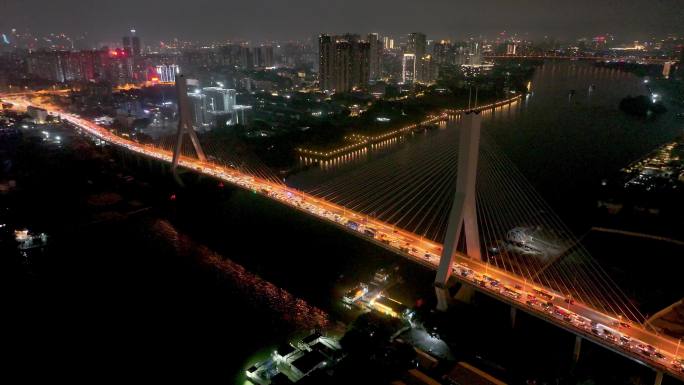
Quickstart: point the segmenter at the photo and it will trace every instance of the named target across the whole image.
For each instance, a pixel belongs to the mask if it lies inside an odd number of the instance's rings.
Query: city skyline
[[[120,378],[197,384],[310,385],[595,384],[684,385],[684,287],[681,280],[684,245],[684,0],[539,0],[316,2],[311,0],[232,2],[212,0],[180,1],[5,0],[0,7],[0,271],[8,292],[7,323],[10,377],[28,383]]]
[[[174,38],[198,41],[213,41],[227,39],[240,39],[262,41],[313,38],[321,31],[343,33],[348,31],[375,32],[386,35],[403,35],[413,31],[420,31],[433,38],[454,38],[479,35],[492,37],[504,32],[532,39],[548,37],[567,40],[607,33],[629,40],[684,31],[681,21],[684,17],[684,10],[677,0],[662,0],[655,2],[645,2],[636,0],[591,2],[587,0],[554,4],[552,8],[545,2],[535,0],[513,3],[497,0],[476,3],[435,1],[417,8],[409,0],[365,2],[355,0],[341,4],[329,4],[300,0],[296,4],[276,2],[267,0],[237,4],[200,1],[180,12],[179,7],[184,3],[151,1],[138,3],[126,0],[108,4],[92,4],[84,0],[70,0],[51,2],[37,0],[21,1],[12,0],[5,2],[3,29],[0,33],[8,33],[14,28],[20,31],[28,29],[38,34],[61,33],[77,36],[87,33],[92,43],[120,40],[120,35],[135,27],[149,42]],[[197,25],[196,20],[205,21]]]

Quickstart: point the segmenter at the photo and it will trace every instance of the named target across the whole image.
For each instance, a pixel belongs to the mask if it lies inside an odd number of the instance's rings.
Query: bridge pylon
[[[193,79],[187,79],[183,74],[178,74],[175,78],[178,103],[179,118],[176,143],[173,154],[172,163],[172,168],[175,172],[180,158],[183,140],[186,133],[190,139],[198,158],[201,161],[206,161],[206,157],[193,126],[190,105],[187,88],[189,83],[197,85],[197,80]]]
[[[461,244],[465,244],[466,253],[471,259],[481,260],[481,250],[476,207],[476,182],[480,143],[481,117],[479,111],[471,110],[464,114],[460,125],[457,182],[453,204],[451,208],[441,257],[434,285],[438,301],[437,308],[443,311],[447,310],[450,301],[450,297],[447,284],[453,268],[453,262],[457,247]]]

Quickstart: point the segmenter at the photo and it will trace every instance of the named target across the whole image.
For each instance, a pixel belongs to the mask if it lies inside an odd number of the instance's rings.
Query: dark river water
[[[597,67],[588,62],[574,61],[547,62],[538,68],[531,83],[532,93],[519,103],[483,114],[482,135],[516,166],[542,196],[565,221],[586,227],[596,198],[596,190],[602,179],[615,175],[622,167],[646,154],[660,144],[684,132],[684,121],[675,117],[681,106],[670,106],[670,111],[657,119],[643,120],[626,115],[618,109],[619,101],[627,95],[647,94],[648,90],[642,79],[628,72]],[[331,180],[342,179],[359,168],[370,167],[379,162],[396,165],[395,172],[408,161],[420,162],[432,155],[436,146],[445,142],[455,143],[457,120],[451,120],[438,129],[419,135],[410,135],[378,144],[376,148],[360,151],[331,160],[290,178],[288,184],[307,190],[314,190]],[[575,90],[575,97],[569,98],[569,90]],[[457,152],[455,148],[446,150]],[[588,91],[593,84],[594,90]]]
[[[48,362],[52,356],[64,356],[51,370],[69,377],[77,370],[90,379],[107,373],[130,380],[136,372],[145,373],[136,379],[188,380],[194,383],[244,383],[242,372],[255,358],[263,357],[289,335],[318,327],[334,329],[346,315],[338,306],[343,289],[360,280],[368,280],[377,268],[397,265],[406,282],[398,298],[410,305],[431,298],[433,273],[328,225],[245,191],[219,187],[214,181],[186,175],[186,188],[179,188],[136,166],[132,172],[158,189],[149,202],[155,209],[112,222],[96,225],[57,238],[50,254],[21,267],[27,279],[20,287],[26,299],[17,317],[31,333],[21,346],[24,354],[32,353],[31,344],[51,341],[39,354]],[[631,74],[578,62],[557,62],[541,65],[532,82],[533,94],[518,104],[485,116],[482,130],[517,167],[562,218],[580,230],[590,225],[597,185],[620,168],[683,131],[681,121],[676,121],[672,111],[656,120],[644,121],[625,116],[616,108],[622,96],[646,93],[642,81]],[[454,121],[422,136],[399,139],[372,150],[293,176],[287,183],[309,190],[377,161],[399,162],[401,157],[451,134]],[[635,257],[625,253],[626,262],[614,256],[604,259],[628,280],[640,266]],[[79,352],[72,361],[63,346]],[[576,89],[575,98],[568,98],[569,89]],[[174,192],[173,203],[166,198]],[[587,92],[592,83],[597,90]]]

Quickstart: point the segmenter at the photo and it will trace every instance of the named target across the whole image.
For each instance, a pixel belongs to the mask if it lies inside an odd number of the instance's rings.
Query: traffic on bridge
[[[665,372],[684,380],[684,360],[679,353],[679,344],[676,340],[660,335],[646,326],[624,319],[620,316],[599,311],[564,295],[481,261],[472,259],[465,255],[457,254],[452,265],[452,278],[483,293],[565,329],[582,338],[593,341],[616,352],[653,368],[660,373]],[[391,225],[289,187],[242,173],[236,169],[219,165],[210,161],[203,162],[183,155],[179,161],[179,165],[197,172],[254,192],[331,223],[349,232],[373,242],[398,254],[433,269],[439,267],[442,245]],[[47,109],[51,115],[58,116],[86,134],[105,142],[145,156],[167,162],[172,162],[173,152],[136,142],[116,135],[108,130],[74,114],[58,110],[54,107],[33,103],[23,97],[5,95],[1,98],[17,107],[25,108],[31,105]]]

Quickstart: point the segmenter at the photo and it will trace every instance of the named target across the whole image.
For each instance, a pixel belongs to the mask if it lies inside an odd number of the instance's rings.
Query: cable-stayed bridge
[[[342,229],[437,271],[435,285],[439,308],[445,310],[454,295],[449,290],[455,280],[463,285],[455,296],[465,299],[476,290],[510,305],[512,319],[519,309],[576,334],[574,357],[578,360],[582,339],[588,339],[656,370],[656,385],[668,373],[682,380],[684,372],[677,341],[657,333],[646,326],[644,316],[550,209],[517,169],[501,153],[491,139],[480,133],[481,118],[495,108],[505,108],[498,104],[473,109],[444,111],[440,117],[460,122],[460,129],[447,132],[434,141],[410,148],[401,163],[380,159],[343,176],[304,191],[286,185],[246,151],[237,150],[231,153],[202,144],[193,129],[184,106],[185,79],[179,76],[179,102],[181,114],[177,135],[157,144],[143,144],[115,134],[90,121],[48,105],[39,105],[91,136],[126,150],[191,170],[249,190],[331,223]],[[20,107],[32,104],[21,96],[7,100]]]

